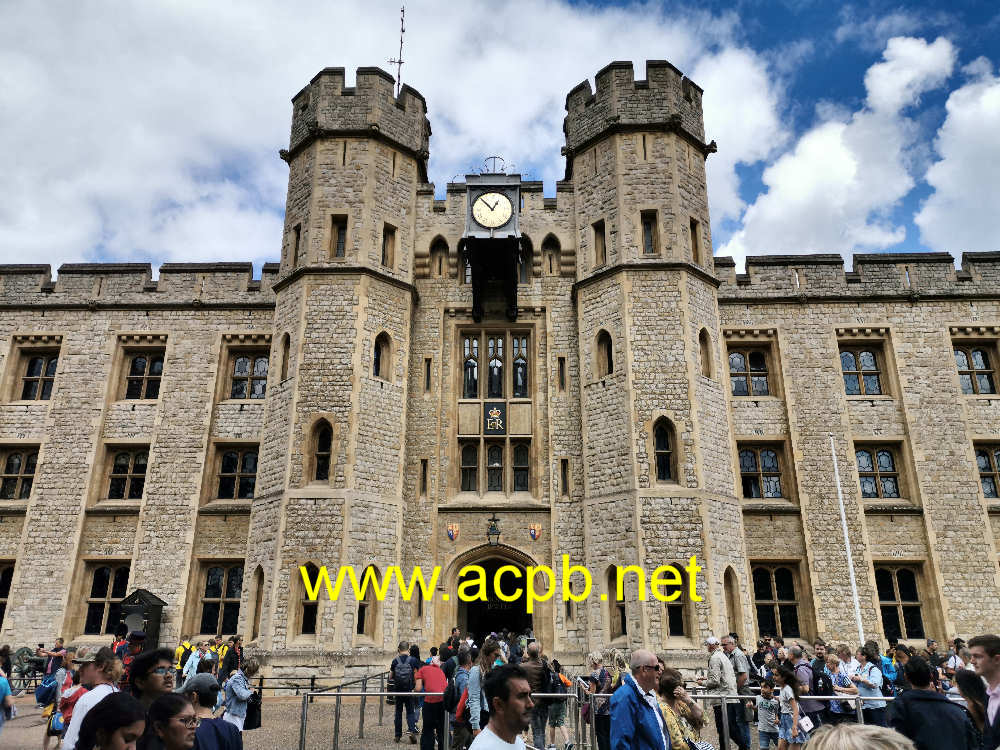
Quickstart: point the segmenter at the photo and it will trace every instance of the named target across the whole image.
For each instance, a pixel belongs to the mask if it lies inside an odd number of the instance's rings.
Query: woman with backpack
[[[226,710],[223,719],[236,726],[241,732],[244,728],[244,723],[247,713],[247,708],[253,692],[248,683],[248,679],[254,676],[258,670],[259,664],[255,658],[247,658],[232,678],[226,682],[225,697]]]
[[[588,693],[601,694],[611,694],[614,681],[612,674],[603,666],[604,660],[600,652],[594,651],[587,657],[591,670]],[[608,698],[597,698],[596,703],[596,714],[593,718],[597,742],[599,750],[610,750],[610,707]],[[590,703],[586,703],[586,707],[589,712]],[[584,720],[589,721],[589,713]],[[612,650],[612,660],[615,655]]]
[[[860,666],[857,673],[850,677],[857,687],[860,696],[874,699],[863,701],[862,711],[865,723],[885,726],[885,714],[886,702],[882,694],[883,676],[880,670],[876,665],[881,662],[877,649],[869,642],[859,650],[858,655]]]
[[[573,744],[570,740],[570,736],[565,723],[568,699],[559,698],[551,701],[548,708],[548,725],[550,729],[550,745],[555,745],[556,729],[561,729],[565,750],[571,750]],[[555,693],[568,694],[568,688],[572,687],[572,681],[565,675],[559,662],[554,659],[550,663],[555,678],[553,685]]]
[[[494,667],[494,663],[501,651],[498,641],[488,638],[484,643],[479,655],[479,662],[470,670],[468,686],[468,702],[472,735],[477,737],[480,732],[489,723],[489,706],[482,686],[486,678]]]

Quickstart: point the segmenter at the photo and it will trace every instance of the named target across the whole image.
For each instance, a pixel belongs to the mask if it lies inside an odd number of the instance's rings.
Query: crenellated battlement
[[[168,263],[160,266],[158,279],[152,279],[152,266],[147,263],[97,264],[65,264],[59,267],[57,279],[53,282],[50,265],[0,265],[0,306],[12,308],[43,305],[60,306],[101,306],[224,305],[228,306],[273,304],[274,296],[271,288],[278,276],[278,263],[263,264],[261,279],[254,279],[252,263]]]
[[[734,260],[727,256],[715,258],[716,272],[722,283],[719,289],[720,301],[729,300],[799,298],[803,299],[844,298],[873,299],[889,297],[923,298],[960,296],[977,297],[996,297],[1000,288],[1000,252],[976,252],[962,254],[960,271],[956,269],[953,256],[948,253],[918,253],[854,254],[852,271],[845,270],[843,257],[837,254],[750,256],[746,258],[746,274],[736,274]]]
[[[589,81],[583,81],[568,93],[566,100],[567,115],[564,121],[567,152],[573,152],[609,130],[647,126],[685,131],[700,143],[704,143],[704,127],[702,111],[702,90],[673,65],[665,60],[648,60],[646,64],[646,79],[635,80],[633,65],[629,60],[612,62],[596,74],[596,93],[592,89]]]
[[[355,87],[345,87],[345,69],[341,67],[324,68],[292,99],[293,115],[289,149],[290,156],[318,136],[352,135],[357,136],[370,136],[374,134],[414,154],[422,162],[426,161],[431,130],[426,114],[426,101],[419,92],[407,85],[403,85],[399,97],[395,95],[395,80],[388,72],[376,67],[357,68]]]

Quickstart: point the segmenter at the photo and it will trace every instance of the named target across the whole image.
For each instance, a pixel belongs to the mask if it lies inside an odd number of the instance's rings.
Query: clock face
[[[510,220],[513,208],[511,202],[506,195],[495,192],[490,192],[478,196],[474,202],[472,209],[473,217],[477,223],[486,228],[496,228],[504,225]]]

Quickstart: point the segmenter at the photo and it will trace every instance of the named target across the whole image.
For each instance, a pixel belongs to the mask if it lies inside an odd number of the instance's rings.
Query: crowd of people
[[[43,676],[35,695],[46,719],[42,741],[43,750],[53,742],[59,750],[243,750],[242,733],[249,705],[256,702],[249,681],[260,667],[253,657],[244,657],[240,636],[192,645],[187,637],[176,650],[145,647],[147,637],[140,631],[117,633],[110,646],[67,648],[59,638],[50,650],[40,645],[35,655],[45,658]],[[1,663],[0,668],[0,702],[9,718],[14,707],[9,683],[10,663]],[[0,733],[5,719],[0,714]],[[5,646],[0,653],[10,653]]]

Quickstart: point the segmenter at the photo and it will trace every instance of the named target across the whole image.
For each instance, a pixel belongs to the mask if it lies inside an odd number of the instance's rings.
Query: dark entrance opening
[[[459,602],[458,609],[459,620],[458,625],[464,632],[473,632],[477,643],[481,643],[483,637],[492,632],[498,633],[505,628],[511,631],[522,632],[527,628],[532,627],[532,615],[527,613],[524,592],[524,567],[508,559],[498,558],[492,558],[472,563],[483,568],[486,574],[486,581],[488,601]],[[504,565],[512,565],[520,571],[519,577],[508,571],[500,577],[500,592],[510,597],[519,588],[522,594],[514,601],[506,602],[497,597],[493,582],[497,570]],[[478,575],[467,575],[459,579],[459,584],[466,580],[477,579]],[[474,586],[468,593],[478,593]]]

